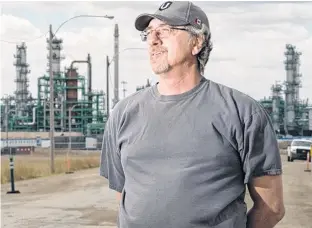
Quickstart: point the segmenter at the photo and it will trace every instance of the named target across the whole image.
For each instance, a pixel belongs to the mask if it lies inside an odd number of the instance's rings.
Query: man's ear
[[[199,37],[195,37],[197,38],[193,39],[193,47],[192,54],[195,56],[196,55],[202,50],[204,42],[204,38],[201,36]]]

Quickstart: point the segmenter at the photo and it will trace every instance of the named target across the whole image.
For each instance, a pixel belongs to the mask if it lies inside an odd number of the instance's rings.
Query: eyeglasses
[[[168,27],[159,27],[155,29],[148,29],[141,32],[141,38],[143,42],[145,42],[151,39],[151,36],[153,32],[156,32],[156,36],[160,39],[166,38],[169,37],[173,30],[180,30],[187,31],[187,29],[186,28]]]

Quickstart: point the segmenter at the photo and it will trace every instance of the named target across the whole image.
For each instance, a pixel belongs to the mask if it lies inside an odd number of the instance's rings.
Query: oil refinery
[[[265,98],[259,101],[263,105],[270,115],[275,130],[278,135],[283,136],[289,135],[292,136],[312,136],[312,106],[308,100],[300,100],[300,89],[302,85],[300,70],[300,57],[302,53],[296,50],[296,47],[290,44],[286,44],[286,49],[284,53],[285,57],[284,64],[285,64],[286,80],[282,83],[275,82],[271,88],[272,94],[269,98]]]
[[[107,116],[107,111],[105,108],[105,101],[106,97],[103,91],[97,92],[92,90],[92,63],[90,54],[88,54],[85,60],[74,60],[67,69],[66,66],[63,72],[61,69],[61,62],[64,58],[61,53],[63,48],[62,46],[63,40],[53,37],[51,44],[51,49],[52,57],[51,64],[54,89],[53,94],[54,100],[54,126],[55,132],[68,132],[70,127],[72,132],[79,132],[83,135],[91,134],[95,135],[103,133],[105,123]],[[1,127],[2,131],[6,130],[6,121],[8,121],[8,131],[13,132],[50,132],[50,99],[51,95],[50,90],[50,76],[44,75],[39,77],[37,83],[37,99],[33,98],[28,90],[28,83],[29,65],[27,62],[27,48],[25,43],[16,46],[16,51],[14,65],[16,69],[16,89],[13,95],[2,98],[1,111]],[[87,64],[88,68],[88,73],[86,77],[79,74],[78,69],[74,65],[80,63]],[[115,36],[118,44],[118,26],[115,24]],[[47,39],[47,47],[49,51],[49,39]],[[118,63],[118,54],[114,61]],[[47,68],[47,73],[51,70]],[[50,58],[49,53],[47,58]],[[48,60],[48,66],[50,65]]]
[[[68,68],[61,70],[61,62],[64,58],[61,53],[63,40],[55,37],[52,40],[52,66],[54,89],[54,120],[55,132],[68,132],[69,130],[84,135],[102,135],[107,117],[106,99],[108,99],[103,91],[98,92],[92,91],[92,65],[91,56],[88,54],[85,60],[77,60],[72,62]],[[16,69],[16,89],[13,95],[2,98],[1,111],[1,128],[3,133],[6,128],[6,116],[8,119],[8,131],[13,132],[50,132],[50,87],[49,82],[50,77],[46,75],[40,76],[37,83],[37,98],[32,97],[28,89],[28,82],[29,66],[27,62],[27,48],[25,43],[16,46],[16,51],[14,65]],[[306,101],[300,100],[301,75],[299,70],[301,53],[297,51],[295,46],[287,44],[285,52],[285,65],[286,81],[283,83],[276,83],[271,86],[272,95],[259,101],[266,109],[270,115],[275,130],[278,135],[307,136],[312,136],[312,106]],[[88,73],[86,77],[79,74],[78,70],[74,65],[80,63],[88,64]],[[116,24],[115,31],[115,54],[118,53],[118,28]],[[151,85],[148,80],[145,86],[137,87],[137,91]],[[118,55],[117,55],[115,68],[115,74],[118,73]],[[114,90],[115,98],[116,99],[118,89],[118,85]],[[115,83],[118,83],[118,75],[115,75]],[[49,45],[49,38],[47,42]]]

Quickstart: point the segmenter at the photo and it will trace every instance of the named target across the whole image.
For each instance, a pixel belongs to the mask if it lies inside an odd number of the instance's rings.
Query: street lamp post
[[[67,172],[65,173],[69,174],[74,172],[70,171],[70,165],[69,154],[71,151],[71,146],[72,142],[71,137],[71,132],[72,116],[72,110],[75,109],[73,108],[79,104],[77,104],[73,105],[73,106],[69,108],[69,145],[66,158],[67,160]]]
[[[112,19],[115,17],[106,15],[105,16],[87,15],[79,15],[71,18],[65,21],[59,26],[54,34],[52,32],[52,25],[50,25],[49,30],[49,76],[50,96],[50,163],[51,173],[55,173],[54,160],[54,89],[52,65],[52,41],[54,37],[60,28],[67,22],[76,18],[83,17],[88,17],[97,18],[95,17],[101,18]]]
[[[52,25],[50,25],[49,28],[49,76],[50,96],[50,122],[50,163],[51,173],[53,173],[55,172],[54,163],[54,85],[53,80],[52,61],[52,42],[53,36],[52,29]]]

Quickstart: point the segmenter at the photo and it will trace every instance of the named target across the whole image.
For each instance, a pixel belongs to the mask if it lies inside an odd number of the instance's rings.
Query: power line
[[[0,41],[5,43],[14,44],[20,44],[22,42],[32,42],[41,38],[47,35],[49,32],[46,33],[41,35],[40,36],[33,39],[28,40],[24,40],[17,42],[19,41],[12,42],[14,41],[0,40]]]
[[[100,17],[111,19],[115,18],[113,16],[109,16],[105,15],[106,16],[89,15],[78,15],[68,19],[61,24],[54,33],[54,35],[52,37],[53,39],[56,33],[57,33],[61,27],[69,21],[76,18],[83,17],[91,17],[95,18]],[[32,42],[45,36],[49,34],[49,31],[48,31],[44,34],[43,34],[36,38],[29,40],[24,40],[19,42],[15,41],[16,42],[4,40],[0,40],[2,42],[13,44],[18,44],[22,42]]]

